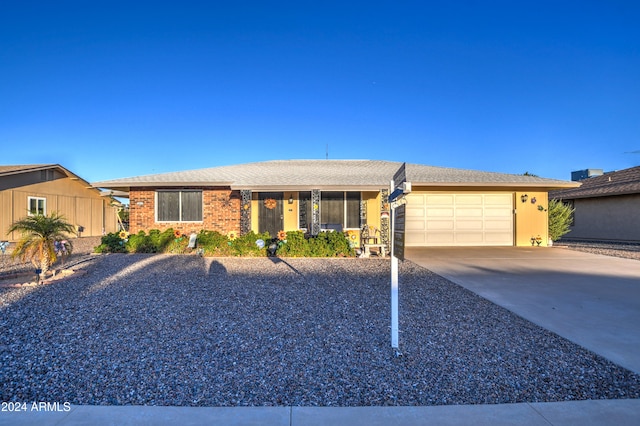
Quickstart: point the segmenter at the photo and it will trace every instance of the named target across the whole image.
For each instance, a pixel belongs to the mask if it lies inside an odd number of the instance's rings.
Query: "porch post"
[[[390,192],[389,189],[381,189],[381,213],[386,213],[380,220],[380,231],[381,243],[385,245],[390,249],[391,248],[390,239],[390,216],[391,214],[390,209],[389,196]]]
[[[311,192],[312,214],[311,215],[311,235],[315,236],[320,233],[320,207],[321,191],[317,189],[313,189]]]
[[[240,234],[243,235],[248,234],[251,230],[251,190],[241,190],[241,207],[240,230]]]

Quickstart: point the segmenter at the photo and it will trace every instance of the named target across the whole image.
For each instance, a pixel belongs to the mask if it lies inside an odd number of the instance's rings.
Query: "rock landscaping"
[[[441,277],[408,261],[400,264],[400,357],[390,348],[389,305],[389,261],[384,259],[214,258],[181,255],[113,254],[84,258],[84,273],[51,285],[23,288],[0,288],[0,380],[2,401],[56,401],[95,405],[246,406],[356,406],[482,404],[628,398],[640,398],[640,376],[535,325]]]

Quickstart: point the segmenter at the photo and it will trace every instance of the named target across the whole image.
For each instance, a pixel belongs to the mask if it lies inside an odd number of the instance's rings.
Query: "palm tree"
[[[18,242],[12,253],[12,258],[19,257],[23,261],[30,260],[36,268],[40,269],[40,277],[44,278],[49,268],[57,259],[58,254],[71,253],[72,245],[66,234],[70,234],[74,232],[74,226],[68,223],[62,215],[55,212],[48,216],[39,214],[27,216],[13,223],[7,233],[17,231],[22,233],[22,237]]]

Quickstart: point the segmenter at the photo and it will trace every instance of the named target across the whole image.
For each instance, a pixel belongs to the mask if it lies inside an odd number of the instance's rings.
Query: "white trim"
[[[41,214],[46,216],[47,212],[46,214],[47,208],[46,210],[47,199],[44,197],[28,196],[27,207],[29,217],[34,215],[31,210],[31,202],[32,200],[41,201],[43,202],[42,210],[43,210]],[[39,203],[38,202],[36,208],[38,211],[39,207]],[[36,214],[40,214],[37,210]]]

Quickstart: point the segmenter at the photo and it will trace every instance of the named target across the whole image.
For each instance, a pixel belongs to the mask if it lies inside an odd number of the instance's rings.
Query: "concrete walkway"
[[[250,407],[244,408],[210,407],[86,406],[72,406],[68,412],[0,412],[0,425],[23,426],[27,425],[42,426],[72,426],[89,425],[93,426],[160,425],[209,425],[324,426],[342,425],[371,426],[396,425],[400,426],[463,425],[493,426],[508,425],[536,426],[597,425],[636,426],[640,418],[640,400],[599,400],[556,403],[530,403],[495,405],[436,406],[424,407],[362,407],[342,408],[320,407]]]
[[[640,373],[640,262],[577,252],[556,248],[497,248],[407,249],[407,258],[449,279],[535,323],[591,350],[633,371]],[[183,425],[280,425],[285,426],[308,425],[467,425],[640,425],[640,399],[489,405],[438,406],[416,407],[249,407],[245,408],[207,407],[74,406],[45,407],[64,411],[37,411],[27,402],[25,412],[0,412],[0,425]],[[403,279],[400,275],[400,293]]]

